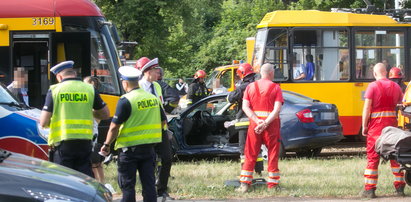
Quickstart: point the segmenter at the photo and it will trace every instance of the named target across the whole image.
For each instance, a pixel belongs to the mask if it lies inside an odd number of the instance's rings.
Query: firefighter
[[[50,71],[55,74],[59,83],[51,86],[46,96],[45,104],[41,113],[40,124],[43,127],[50,127],[50,133],[48,139],[48,144],[51,148],[49,157],[52,162],[71,168],[87,175],[92,176],[91,157],[92,146],[91,141],[93,137],[93,114],[96,119],[104,120],[109,118],[109,111],[106,105],[102,100],[98,92],[94,90],[93,86],[85,83],[77,77],[76,71],[73,69],[74,61],[65,61],[51,68]]]
[[[279,115],[283,101],[282,92],[279,85],[271,81],[274,79],[274,66],[271,64],[264,64],[260,69],[261,79],[248,85],[244,93],[242,108],[244,112],[250,120],[250,124],[247,133],[246,145],[244,151],[245,157],[245,161],[242,167],[240,178],[241,185],[236,191],[243,193],[247,192],[251,184],[253,177],[253,171],[258,155],[260,152],[262,142],[268,147],[268,174],[267,187],[270,189],[278,187],[280,176],[278,165],[280,142],[280,119]]]
[[[244,162],[244,148],[247,135],[247,132],[249,124],[249,120],[247,116],[242,109],[242,104],[243,94],[247,86],[255,80],[255,74],[251,65],[247,63],[242,63],[238,68],[236,72],[237,76],[242,80],[234,91],[230,92],[227,98],[230,103],[237,103],[237,111],[236,116],[235,129],[238,130],[239,139],[240,159],[242,165]],[[255,168],[256,174],[257,172],[260,176],[263,169],[263,159],[260,152],[260,155],[258,156]]]
[[[203,70],[198,70],[195,74],[194,76],[195,80],[190,84],[188,89],[187,96],[188,105],[189,105],[193,104],[209,95],[209,92],[206,86],[205,85],[205,77],[207,76],[205,71]]]
[[[123,194],[122,201],[136,201],[135,191],[136,177],[136,172],[138,170],[142,187],[143,200],[152,202],[157,200],[155,185],[154,167],[155,163],[154,156],[154,144],[161,142],[162,130],[162,121],[166,119],[165,115],[161,113],[161,102],[157,97],[139,88],[138,79],[142,72],[131,66],[124,66],[119,68],[119,72],[121,75],[123,89],[128,92],[122,96],[118,102],[106,139],[100,151],[105,155],[110,154],[110,147],[112,142],[117,139],[113,149],[119,149],[118,160],[118,182]]]
[[[397,104],[401,102],[402,95],[401,88],[395,83],[386,78],[387,72],[383,63],[379,63],[374,66],[373,70],[376,81],[369,84],[365,94],[365,99],[362,117],[362,135],[367,137],[367,165],[364,174],[365,185],[364,189],[361,193],[362,197],[371,198],[376,198],[375,192],[378,178],[378,169],[380,157],[376,152],[374,148],[376,141],[381,134],[382,129],[388,126],[397,127],[397,121],[395,108]],[[397,196],[404,196],[404,189],[405,185],[403,172],[400,172],[400,165],[394,160],[390,160],[392,172],[395,176],[394,185]]]
[[[172,163],[172,157],[170,140],[166,130],[167,120],[164,120],[163,123],[162,139],[161,143],[156,145],[155,150],[157,154],[160,158],[161,166],[159,166],[159,173],[157,185],[157,193],[158,197],[161,197],[166,200],[175,200],[167,193],[168,185],[168,180],[169,180]],[[155,81],[157,81],[160,78],[161,74],[158,63],[158,59],[156,58],[152,60],[146,57],[143,57],[138,60],[136,64],[136,68],[142,72],[143,76],[139,81],[139,84],[143,90],[152,94],[159,98],[162,104],[164,103],[161,85]],[[163,106],[160,111],[165,114]]]
[[[389,72],[389,79],[394,82],[398,84],[401,88],[402,92],[404,92],[407,87],[403,82],[402,80],[403,78],[402,70],[400,68],[396,67],[392,67]]]

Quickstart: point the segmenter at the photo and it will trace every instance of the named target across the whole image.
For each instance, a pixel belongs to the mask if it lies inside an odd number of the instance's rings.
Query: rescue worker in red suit
[[[255,74],[253,69],[251,65],[247,63],[242,63],[238,68],[236,72],[237,75],[241,80],[240,84],[236,88],[236,89],[228,94],[227,99],[230,103],[237,103],[236,121],[234,125],[235,129],[238,130],[239,140],[239,148],[240,152],[241,166],[244,162],[244,149],[247,135],[247,131],[249,126],[249,120],[247,116],[242,109],[242,103],[244,92],[247,86],[251,83],[255,81]],[[263,159],[260,152],[255,167],[254,171],[260,175],[263,169]]]
[[[247,86],[244,95],[242,108],[250,120],[250,125],[248,129],[246,143],[244,152],[245,154],[245,161],[242,167],[240,178],[241,185],[236,191],[243,193],[247,192],[251,184],[253,177],[253,171],[258,155],[260,152],[262,143],[266,144],[268,151],[268,176],[267,185],[269,189],[277,187],[280,179],[280,175],[278,165],[280,142],[280,119],[279,115],[283,101],[282,92],[279,85],[272,82],[274,78],[274,66],[271,64],[264,64],[260,69],[261,79]]]
[[[376,198],[375,192],[378,179],[378,169],[380,157],[376,152],[374,148],[376,141],[381,134],[382,129],[388,126],[392,126],[397,127],[397,119],[395,110],[397,103],[400,103],[402,98],[402,94],[400,86],[386,78],[387,73],[384,63],[379,63],[374,66],[373,73],[376,81],[369,84],[365,94],[365,99],[362,117],[362,135],[367,137],[367,165],[364,174],[365,188],[362,192],[362,197],[371,198]],[[404,189],[405,185],[403,172],[400,172],[400,165],[394,160],[390,160],[392,172],[395,177],[394,185],[398,196],[404,196]]]

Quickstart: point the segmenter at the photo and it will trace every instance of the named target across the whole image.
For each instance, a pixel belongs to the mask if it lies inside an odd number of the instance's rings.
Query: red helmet
[[[403,75],[401,69],[397,67],[392,67],[389,72],[389,78],[403,78]]]
[[[241,64],[240,65],[238,69],[237,68],[236,74],[242,79],[248,75],[252,74],[253,73],[254,73],[253,69],[251,65],[247,63],[243,63]]]
[[[195,73],[194,77],[197,78],[205,78],[207,76],[205,71],[203,70],[199,70]]]
[[[146,65],[150,60],[150,59],[146,57],[142,57],[138,60],[137,61],[135,65],[135,69],[136,68],[141,71],[145,64]]]

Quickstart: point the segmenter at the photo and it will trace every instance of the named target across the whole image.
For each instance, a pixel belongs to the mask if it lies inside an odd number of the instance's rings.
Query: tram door
[[[12,40],[12,68],[11,75],[15,76],[14,73],[17,68],[24,68],[28,80],[26,84],[29,100],[29,104],[31,107],[42,108],[44,104],[44,100],[48,90],[49,89],[48,72],[49,56],[48,58],[49,42],[49,33],[14,33]]]

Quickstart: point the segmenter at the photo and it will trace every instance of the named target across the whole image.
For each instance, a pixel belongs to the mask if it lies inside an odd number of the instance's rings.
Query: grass
[[[315,159],[297,158],[292,158],[280,160],[279,165],[281,173],[281,191],[268,191],[265,186],[259,186],[250,192],[243,194],[236,193],[233,187],[224,187],[224,181],[231,179],[238,179],[240,171],[240,162],[233,160],[210,160],[188,161],[179,161],[174,163],[171,172],[171,178],[169,184],[170,192],[172,196],[178,199],[213,199],[220,200],[225,199],[256,198],[260,198],[276,196],[289,197],[309,197],[332,198],[356,198],[363,187],[363,174],[366,163],[365,156],[356,156],[352,157],[335,157],[326,159],[322,158]],[[382,196],[393,196],[394,192],[393,183],[394,178],[391,172],[389,163],[380,165],[377,195]],[[117,192],[121,192],[117,183],[117,171],[115,162],[105,167],[106,175],[106,181],[112,185]],[[141,187],[138,181],[136,188],[137,195],[141,195]],[[263,177],[266,177],[267,172],[263,172]]]

